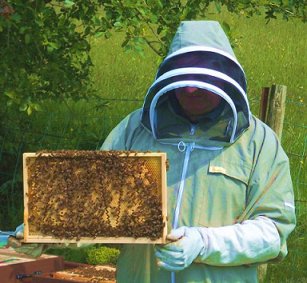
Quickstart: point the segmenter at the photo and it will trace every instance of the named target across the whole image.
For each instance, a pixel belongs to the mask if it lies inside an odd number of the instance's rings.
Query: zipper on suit
[[[178,192],[177,197],[176,205],[174,215],[172,226],[173,229],[176,229],[178,226],[178,222],[181,205],[185,182],[186,175],[187,173],[188,165],[191,153],[194,149],[195,143],[190,143],[186,144],[182,141],[178,143],[178,150],[182,152],[186,151],[185,152],[184,162],[181,177],[181,179]],[[171,272],[171,283],[176,283],[175,272]]]
[[[195,135],[197,125],[195,124],[191,124],[190,133],[191,136]]]
[[[181,152],[185,152],[185,155],[184,160],[179,188],[178,192],[177,197],[176,205],[174,215],[172,226],[172,229],[176,229],[178,227],[178,223],[183,194],[185,182],[186,177],[191,153],[195,148],[200,149],[213,151],[220,150],[223,148],[221,147],[212,147],[196,146],[194,142],[192,143],[187,143],[187,144],[182,141],[177,144],[177,146],[179,151]],[[171,283],[175,283],[176,282],[175,277],[175,272],[171,272]],[[195,124],[194,131],[196,127],[196,125]]]
[[[176,229],[178,226],[178,222],[180,210],[182,199],[184,188],[186,175],[187,173],[188,165],[191,153],[193,151],[195,144],[194,142],[192,143],[185,144],[185,143],[181,141],[178,145],[178,150],[182,152],[186,151],[185,152],[185,154],[183,166],[179,187],[174,215],[172,226],[173,229]]]

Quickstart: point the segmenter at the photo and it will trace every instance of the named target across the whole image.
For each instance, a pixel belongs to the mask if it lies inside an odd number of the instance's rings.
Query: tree
[[[221,12],[222,6],[226,7],[228,11],[237,14],[241,14],[250,17],[256,14],[259,15],[264,14],[266,20],[275,19],[279,13],[286,20],[293,17],[298,18],[305,22],[307,21],[307,1],[288,1],[278,0],[274,1],[236,0],[221,0],[217,1],[211,0],[176,0],[172,1],[164,0],[109,0],[100,2],[105,12],[105,17],[115,28],[115,30],[121,30],[126,33],[126,37],[122,45],[128,49],[134,48],[141,51],[143,43],[148,44],[159,56],[164,56],[175,31],[181,21],[201,18],[205,18],[210,4],[215,4],[217,14]],[[225,28],[229,28],[226,23]]]
[[[122,45],[126,50],[134,49],[142,53],[145,43],[160,56],[164,56],[171,39],[180,21],[205,17],[210,4],[214,4],[218,14],[224,5],[230,12],[243,14],[249,17],[255,14],[264,14],[266,19],[273,19],[280,13],[285,20],[294,17],[307,22],[306,1],[290,0],[264,0],[260,1],[250,0],[171,0],[91,0],[87,1],[79,0],[0,0],[0,96],[3,101],[3,94],[8,105],[18,105],[19,109],[31,114],[33,110],[39,110],[41,101],[51,98],[63,100],[67,98],[77,99],[87,97],[91,94],[90,70],[92,63],[89,53],[90,49],[89,39],[93,36],[101,36],[110,37],[112,31],[120,31],[125,33],[125,38]],[[229,29],[226,23],[224,28]]]
[[[90,49],[89,38],[96,33],[97,27],[101,31],[111,29],[107,22],[101,20],[96,16],[99,8],[98,3],[94,1],[70,1],[30,0],[26,1],[20,0],[8,1],[0,0],[0,81],[0,92],[3,102],[3,94],[8,105],[18,105],[20,110],[25,111],[29,114],[40,108],[40,103],[45,99],[58,99],[62,100],[68,98],[78,99],[89,95],[90,87],[89,72],[92,65],[89,53]]]

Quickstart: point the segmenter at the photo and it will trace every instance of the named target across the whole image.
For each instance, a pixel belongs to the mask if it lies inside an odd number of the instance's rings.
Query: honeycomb
[[[25,157],[26,182],[25,191],[25,219],[29,235],[44,236],[51,236],[57,239],[74,239],[78,241],[85,236],[93,239],[103,237],[117,237],[148,238],[153,241],[162,237],[163,231],[166,225],[162,210],[162,183],[161,156],[146,156],[146,153],[115,151],[83,151],[64,150],[58,151],[41,152]]]
[[[92,266],[88,265],[90,266],[82,266],[68,270],[63,271],[59,271],[52,274],[50,274],[50,277],[64,280],[68,280],[72,282],[75,281],[79,282],[96,283],[115,283],[116,281],[115,277],[116,275],[116,271],[115,267],[109,266]]]

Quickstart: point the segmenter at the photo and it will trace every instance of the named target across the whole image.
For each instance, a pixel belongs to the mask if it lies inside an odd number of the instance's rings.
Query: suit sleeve
[[[275,135],[272,139],[267,139],[260,145],[261,149],[258,155],[255,159],[255,164],[251,175],[247,199],[247,207],[237,224],[222,227],[208,228],[198,228],[202,236],[204,247],[196,261],[205,263],[210,265],[225,266],[231,266],[265,262],[272,260],[280,260],[286,256],[287,252],[286,240],[294,228],[296,220],[295,215],[294,198],[288,158],[282,149]]]

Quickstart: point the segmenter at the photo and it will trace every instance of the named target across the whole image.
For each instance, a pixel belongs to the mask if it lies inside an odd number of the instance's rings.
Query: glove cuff
[[[202,261],[206,258],[208,254],[209,238],[206,231],[208,229],[204,227],[195,227],[195,228],[200,235],[202,240],[202,247],[198,256],[195,261]],[[198,260],[198,258],[200,258],[203,260]]]

